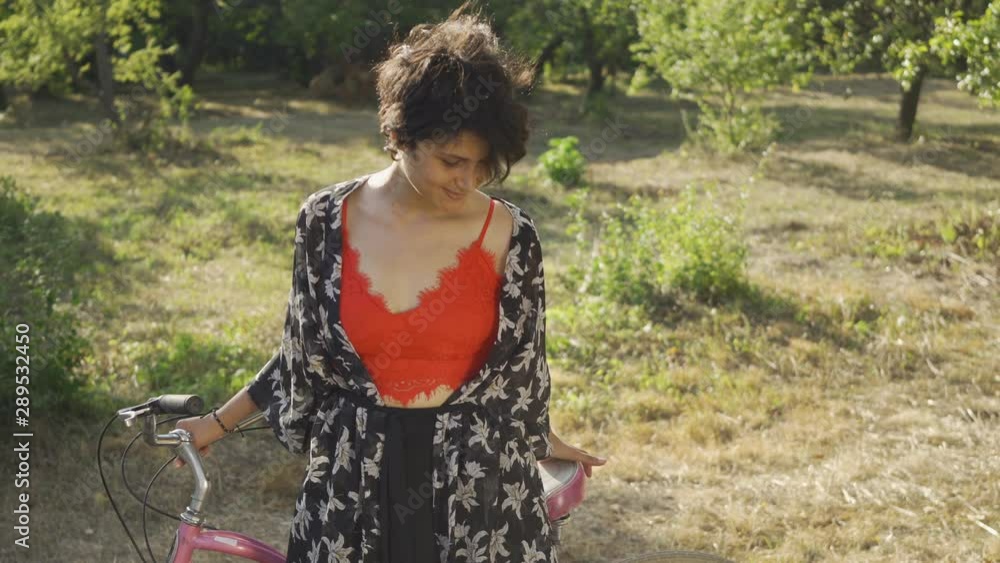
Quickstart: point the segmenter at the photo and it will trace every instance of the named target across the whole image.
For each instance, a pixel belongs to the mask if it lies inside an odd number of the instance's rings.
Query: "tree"
[[[773,119],[763,115],[755,101],[760,91],[791,83],[795,89],[808,83],[812,70],[813,7],[804,0],[679,0],[675,2],[640,0],[639,33],[641,38],[634,47],[640,60],[669,83],[674,97],[695,101],[700,111],[697,138],[724,152],[760,148],[769,141],[777,126]]]
[[[43,86],[57,92],[68,90],[73,83],[81,83],[91,57],[95,62],[98,82],[94,87],[105,115],[116,131],[123,131],[124,118],[150,93],[160,101],[160,117],[168,118],[178,112],[185,113],[192,103],[191,90],[177,86],[178,75],[163,73],[158,64],[160,59],[173,53],[175,46],[164,46],[157,21],[160,15],[160,0],[16,0],[5,9],[0,25],[0,83],[9,83],[35,92]],[[117,86],[131,86],[130,95],[124,97],[115,94]],[[137,120],[141,125],[148,125],[149,121]]]
[[[821,20],[826,47],[823,51],[824,58],[835,71],[850,72],[859,63],[877,58],[883,66],[899,82],[900,100],[896,130],[897,140],[907,141],[912,137],[923,81],[929,75],[956,71],[960,56],[944,59],[940,48],[932,50],[932,42],[939,29],[935,22],[951,21],[956,29],[965,26],[964,15],[976,17],[984,14],[988,3],[983,0],[848,0],[829,3],[831,9]]]
[[[634,66],[629,46],[638,39],[636,15],[630,0],[542,0],[522,3],[511,16],[506,26],[508,35],[520,50],[530,53],[536,53],[535,66],[538,71],[556,55],[558,49],[562,48],[581,55],[588,71],[587,97],[603,91],[606,77],[618,70],[629,69]]]
[[[216,0],[192,0],[190,5],[191,21],[191,28],[184,59],[181,65],[180,84],[191,85],[194,79],[195,72],[200,65],[205,53],[209,38],[209,19],[213,14],[213,4]]]
[[[959,89],[965,90],[977,96],[983,106],[1000,103],[1000,2],[993,1],[980,18],[966,21],[962,12],[936,20],[936,34],[931,40],[931,50],[944,64],[957,69],[956,78]]]
[[[0,84],[7,84],[30,91],[36,91],[44,87],[58,94],[70,90],[86,56],[90,51],[90,30],[96,15],[95,6],[75,0],[51,0],[46,2],[31,0],[14,0],[0,6]]]

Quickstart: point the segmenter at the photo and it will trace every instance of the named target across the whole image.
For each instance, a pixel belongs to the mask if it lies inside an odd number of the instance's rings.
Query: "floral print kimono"
[[[280,443],[293,454],[308,454],[309,461],[292,518],[287,555],[287,562],[385,563],[383,529],[386,508],[382,491],[391,479],[386,467],[394,426],[379,407],[386,405],[340,322],[342,206],[345,197],[363,182],[364,176],[321,189],[307,197],[297,216],[292,280],[280,349],[247,385],[248,394],[262,411]],[[537,461],[550,456],[549,417],[550,377],[545,355],[545,290],[539,234],[531,218],[515,204],[491,195],[511,212],[514,222],[499,300],[499,320],[493,346],[484,365],[432,414],[433,453],[430,498],[434,519],[421,525],[432,531],[440,563],[557,563],[555,528],[549,522]]]

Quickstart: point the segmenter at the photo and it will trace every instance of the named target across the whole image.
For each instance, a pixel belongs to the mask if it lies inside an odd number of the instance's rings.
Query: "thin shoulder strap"
[[[476,242],[477,245],[481,245],[483,239],[489,225],[493,212],[496,200],[491,198],[490,202],[490,206],[487,217],[483,226],[480,234]]]
[[[346,195],[341,201],[341,221],[342,225],[343,237],[345,240],[348,236],[347,217],[347,199]]]

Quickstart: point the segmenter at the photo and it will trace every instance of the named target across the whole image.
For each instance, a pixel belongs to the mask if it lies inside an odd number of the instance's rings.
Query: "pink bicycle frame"
[[[198,526],[183,522],[175,534],[174,541],[167,559],[167,563],[191,563],[193,554],[197,551],[207,551],[223,553],[262,563],[286,563],[285,555],[273,547],[265,543],[244,534],[230,531],[218,530],[207,530]]]
[[[156,435],[156,416],[152,415],[145,418],[144,423],[148,441],[157,444],[174,446],[179,457],[183,458],[193,472],[195,479],[195,489],[188,507],[181,517],[181,522],[167,557],[167,563],[191,563],[193,554],[197,551],[209,551],[222,553],[261,563],[286,563],[286,556],[272,546],[242,533],[220,530],[205,530],[200,511],[210,488],[199,454],[192,445],[190,435],[186,430],[176,429],[165,435]],[[558,542],[558,529],[568,518],[571,511],[583,501],[585,479],[582,465],[578,462],[556,459],[545,459],[538,463],[549,515],[556,528],[556,542]],[[263,413],[257,413],[249,422],[259,419]]]
[[[167,559],[167,563],[191,563],[193,555],[196,551],[209,551],[222,553],[261,563],[286,563],[286,557],[275,548],[261,541],[241,533],[222,530],[206,530],[199,526],[182,521],[177,531]],[[582,468],[579,463],[551,459],[538,462],[542,474],[549,514],[552,521],[561,524],[572,510],[580,504],[583,498],[583,489],[584,477]]]

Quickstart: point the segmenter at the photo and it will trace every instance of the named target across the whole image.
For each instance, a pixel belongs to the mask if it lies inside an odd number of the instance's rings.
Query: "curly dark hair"
[[[515,93],[531,88],[534,71],[530,63],[503,46],[489,24],[478,11],[469,14],[470,2],[465,2],[444,21],[436,24],[419,24],[410,31],[407,38],[390,46],[387,58],[374,67],[379,105],[380,131],[386,139],[385,149],[394,159],[400,149],[412,150],[418,141],[430,139],[436,143],[450,141],[464,129],[478,134],[489,143],[489,182],[506,180],[512,165],[524,157],[529,134],[528,109],[515,98]],[[396,132],[396,141],[389,135]]]

